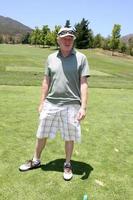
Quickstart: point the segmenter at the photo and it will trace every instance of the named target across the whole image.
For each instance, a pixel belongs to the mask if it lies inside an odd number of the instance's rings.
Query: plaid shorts
[[[75,105],[77,104],[71,105],[67,105],[59,107],[48,102],[45,102],[43,108],[42,113],[41,111],[39,120],[40,121],[37,132],[37,138],[53,138],[55,137],[57,132],[59,131],[60,132],[63,139],[63,140],[68,141],[77,141],[79,142],[81,138],[81,130],[79,121],[76,120],[76,117],[80,107],[80,105]]]

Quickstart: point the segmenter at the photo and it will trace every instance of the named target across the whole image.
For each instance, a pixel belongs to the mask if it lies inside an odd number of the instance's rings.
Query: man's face
[[[71,36],[65,36],[67,37],[58,38],[58,43],[60,47],[61,50],[64,51],[71,51],[72,47],[73,49],[74,38]]]

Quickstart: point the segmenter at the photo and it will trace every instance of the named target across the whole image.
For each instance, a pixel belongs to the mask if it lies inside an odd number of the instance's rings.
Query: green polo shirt
[[[83,76],[89,77],[87,76],[91,75],[89,73],[89,68],[86,56],[83,54],[73,49],[70,55],[66,57],[63,57],[60,51],[58,51],[54,53],[49,55],[47,61],[45,68],[45,75],[46,75],[50,77],[50,84],[48,94],[46,98],[47,100],[48,101],[54,104],[58,105],[77,104],[81,104],[80,89],[80,77]]]

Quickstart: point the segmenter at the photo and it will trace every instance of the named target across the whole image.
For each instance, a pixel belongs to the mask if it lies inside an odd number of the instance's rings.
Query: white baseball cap
[[[60,29],[57,35],[57,36],[62,38],[68,36],[70,36],[74,38],[75,39],[76,38],[74,34],[74,30],[72,28],[64,27]]]

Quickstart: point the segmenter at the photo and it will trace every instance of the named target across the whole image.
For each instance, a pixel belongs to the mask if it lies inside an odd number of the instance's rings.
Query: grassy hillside
[[[48,54],[54,52],[54,49],[44,49],[36,47],[18,45],[14,46],[10,45],[0,45],[0,85],[33,85],[35,86],[40,85],[43,77],[44,65]],[[113,57],[109,55],[105,52],[101,50],[81,50],[87,56],[90,66],[91,73],[92,75],[90,79],[90,87],[113,88],[126,88],[133,89],[133,59],[129,57],[126,58],[114,56]]]

